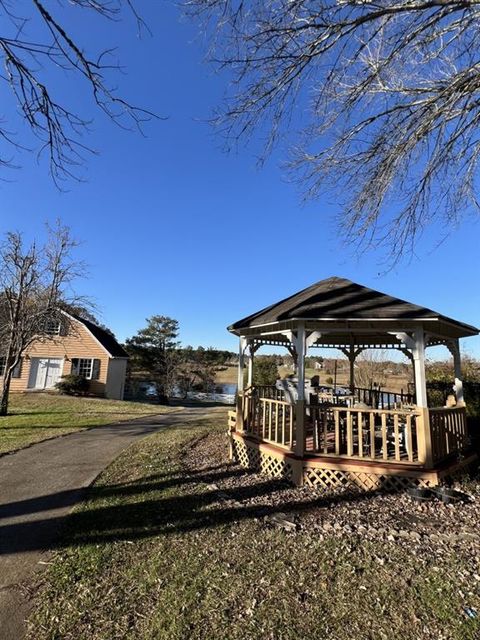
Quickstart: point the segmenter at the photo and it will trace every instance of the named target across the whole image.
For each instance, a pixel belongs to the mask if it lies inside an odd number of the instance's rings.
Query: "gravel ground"
[[[452,487],[462,492],[466,499],[454,504],[445,504],[435,498],[423,503],[416,502],[405,492],[367,494],[344,489],[326,492],[307,487],[297,488],[284,481],[272,479],[246,470],[234,463],[222,464],[226,458],[225,440],[216,433],[199,440],[185,451],[184,463],[186,473],[196,473],[214,470],[212,488],[217,490],[226,507],[252,508],[261,526],[280,526],[292,531],[309,531],[318,538],[334,537],[363,539],[373,541],[384,541],[388,553],[388,545],[408,546],[410,552],[416,552],[420,565],[453,552],[466,561],[465,565],[470,567],[463,576],[476,591],[480,590],[480,483],[479,476],[454,483]]]

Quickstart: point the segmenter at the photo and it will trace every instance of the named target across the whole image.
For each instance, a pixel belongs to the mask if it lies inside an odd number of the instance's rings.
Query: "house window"
[[[92,358],[72,358],[72,374],[80,375],[84,378],[90,380],[96,380],[99,378],[100,368],[100,360]]]
[[[20,359],[20,360],[13,370],[12,375],[13,378],[20,378],[21,376],[22,364],[22,359]],[[2,356],[4,357],[0,357],[0,377],[3,377],[5,373],[6,365],[6,357]]]
[[[61,324],[60,320],[56,319],[50,319],[45,322],[45,326],[44,330],[47,335],[59,335],[61,330]]]

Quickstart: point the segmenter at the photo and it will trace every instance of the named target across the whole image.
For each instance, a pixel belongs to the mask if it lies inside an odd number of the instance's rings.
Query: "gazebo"
[[[479,334],[476,328],[433,311],[338,277],[330,277],[229,326],[228,330],[239,337],[238,388],[236,410],[229,412],[230,455],[243,465],[277,477],[283,477],[297,484],[325,488],[337,485],[353,485],[365,490],[401,488],[408,486],[433,486],[475,460],[468,433],[462,381],[459,339]],[[374,392],[354,386],[355,360],[364,349],[397,349],[409,357],[413,365],[415,393]],[[350,387],[347,395],[340,396],[305,384],[305,358],[309,348],[339,348],[350,362]],[[451,386],[456,400],[453,407],[428,407],[425,368],[425,349],[443,344],[453,356],[455,378]],[[294,357],[296,376],[293,384],[281,383],[271,387],[252,386],[254,354],[263,345],[284,346]]]

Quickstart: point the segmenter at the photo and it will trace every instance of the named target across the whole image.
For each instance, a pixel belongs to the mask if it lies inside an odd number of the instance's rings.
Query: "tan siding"
[[[23,391],[27,389],[30,371],[30,357],[64,358],[63,375],[71,374],[72,358],[95,358],[100,360],[100,371],[98,380],[90,382],[90,389],[92,393],[104,396],[110,357],[104,349],[83,325],[75,323],[67,336],[57,336],[34,343],[28,351],[23,360],[22,366],[21,377],[12,379],[11,391]]]

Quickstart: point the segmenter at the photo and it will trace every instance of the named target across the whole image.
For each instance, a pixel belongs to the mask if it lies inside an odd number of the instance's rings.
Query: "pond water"
[[[236,384],[229,383],[227,384],[217,384],[212,392],[206,392],[194,391],[188,392],[186,398],[189,400],[194,400],[202,402],[217,402],[229,405],[234,405],[235,399],[235,395],[237,388]],[[183,396],[174,392],[174,397],[182,398]]]
[[[190,400],[194,400],[207,403],[212,402],[216,402],[234,406],[237,387],[236,383],[215,384],[215,389],[209,392],[191,391],[187,393],[186,399]],[[379,408],[385,408],[395,401],[395,396],[387,392],[381,392],[379,400]],[[336,392],[340,394],[349,394],[349,388],[337,387]],[[185,396],[181,395],[178,391],[174,391],[173,396],[180,399],[185,398]],[[154,386],[149,387],[154,394]]]

